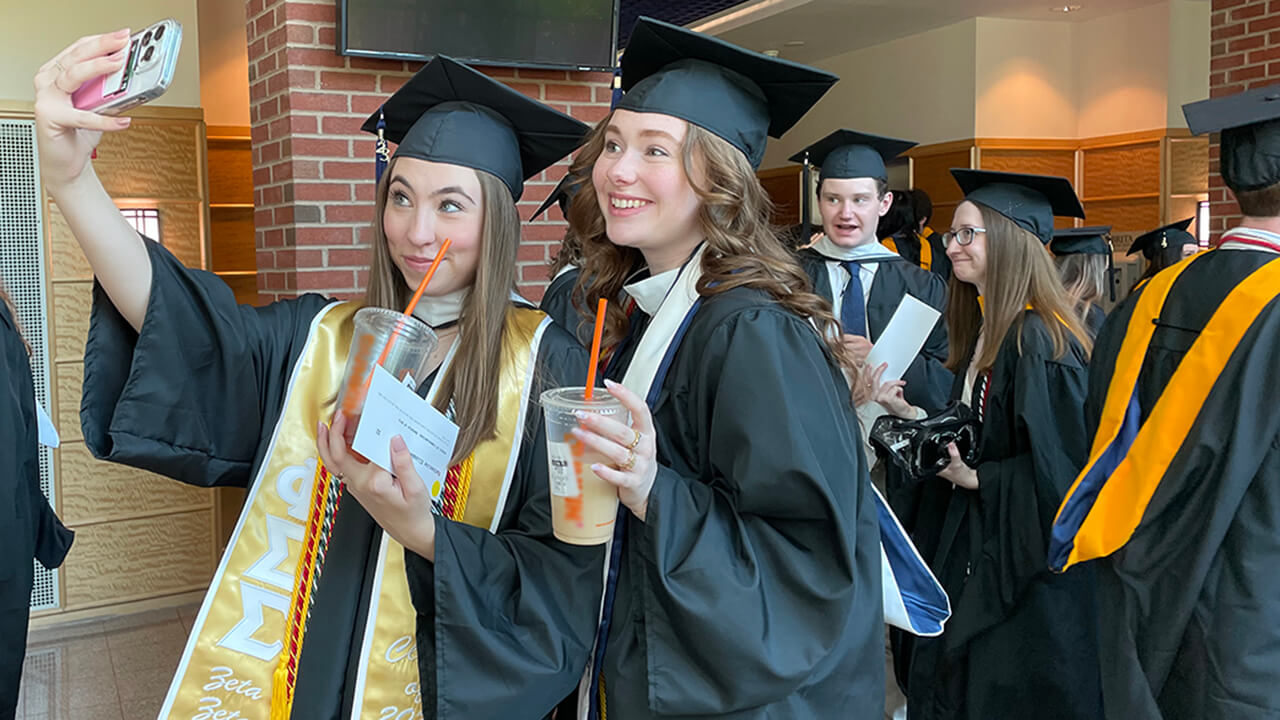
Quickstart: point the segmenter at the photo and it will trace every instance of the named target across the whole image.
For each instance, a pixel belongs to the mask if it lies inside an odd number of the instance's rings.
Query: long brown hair
[[[767,292],[786,310],[812,321],[836,364],[852,371],[838,343],[840,334],[829,303],[812,291],[812,283],[791,251],[787,250],[770,225],[771,202],[743,153],[712,133],[691,123],[681,149],[682,166],[701,203],[698,212],[699,228],[706,243],[697,293],[705,298],[739,287],[753,287]],[[613,245],[607,237],[604,217],[596,198],[590,171],[603,150],[611,113],[594,128],[574,161],[571,172],[582,172],[587,179],[576,197],[586,200],[570,204],[569,225],[582,243],[582,267],[576,291],[582,298],[617,298],[633,268],[644,261],[638,249]],[[618,302],[607,307],[602,346],[616,345],[626,334],[629,320]],[[589,302],[584,314],[594,323],[594,311]],[[697,182],[699,168],[705,184]]]
[[[1040,316],[1053,344],[1054,358],[1060,358],[1068,352],[1072,336],[1081,345],[1087,357],[1092,349],[1092,340],[1075,311],[1074,301],[1064,288],[1048,253],[1039,239],[1003,215],[980,203],[974,203],[982,215],[986,235],[986,281],[985,310],[979,305],[977,287],[958,279],[953,272],[950,282],[947,315],[950,347],[947,367],[956,372],[965,372],[964,364],[981,331],[985,337],[982,351],[974,362],[978,370],[986,370],[993,365],[1004,339],[1011,330],[1018,333],[1018,351],[1022,350],[1021,329],[1027,305]]]
[[[28,356],[32,353],[31,347],[23,334],[20,320],[17,309],[10,297],[5,286],[3,279],[0,279],[0,300],[7,309],[12,319],[14,326],[26,349]]]
[[[1055,257],[1054,262],[1058,270],[1063,286],[1075,302],[1077,313],[1082,319],[1086,318],[1090,306],[1096,301],[1100,300],[1107,291],[1109,279],[1108,272],[1108,260],[1106,255],[1079,253]]]
[[[506,353],[514,352],[505,329],[516,279],[516,261],[520,230],[519,217],[506,185],[492,174],[476,170],[480,182],[483,213],[480,258],[474,282],[462,308],[459,323],[459,346],[433,400],[433,406],[445,414],[453,403],[456,423],[460,429],[451,464],[466,459],[480,442],[495,436],[498,410],[500,369]],[[392,174],[389,166],[376,191],[373,247],[366,304],[400,311],[407,305],[413,291],[392,260],[383,225],[383,216]]]

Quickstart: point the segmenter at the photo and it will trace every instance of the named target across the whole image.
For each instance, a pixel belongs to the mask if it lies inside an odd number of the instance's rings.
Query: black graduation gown
[[[1097,337],[1107,317],[1107,314],[1102,307],[1095,303],[1090,303],[1085,312],[1084,322],[1091,337]]]
[[[1199,411],[1191,435],[1167,440],[1182,446],[1149,503],[1137,531],[1121,550],[1094,564],[1098,573],[1102,671],[1106,717],[1112,720],[1259,720],[1280,717],[1280,577],[1275,568],[1280,556],[1280,410],[1273,387],[1280,374],[1280,309],[1274,299],[1246,332]],[[1218,250],[1196,261],[1173,285],[1142,366],[1137,389],[1143,421],[1202,328],[1236,283],[1267,261],[1280,262],[1272,252],[1247,250]],[[1090,437],[1096,431],[1115,364],[1138,295],[1117,306],[1098,339],[1090,375],[1086,414]]]
[[[941,638],[914,638],[907,682],[908,710],[910,720],[988,720],[992,718],[1095,720],[1101,713],[1092,568],[1080,567],[1060,576],[1049,572],[1046,557],[1050,527],[1060,503],[1084,462],[1085,438],[1082,408],[1086,383],[1086,362],[1082,349],[1074,343],[1066,355],[1054,360],[1052,343],[1038,314],[1024,313],[1021,354],[1014,331],[1006,335],[992,368],[978,464],[979,489],[971,492],[934,477],[922,481],[919,512],[913,524],[916,545],[951,598],[953,615]],[[953,398],[961,397],[963,376],[954,383]]]
[[[870,338],[873,343],[884,330],[905,294],[909,294],[944,313],[946,305],[946,286],[937,276],[922,270],[903,260],[887,259],[879,262],[867,304],[867,326]],[[940,316],[919,354],[904,373],[905,386],[904,395],[909,402],[932,414],[941,410],[947,403],[954,375],[944,366],[949,351],[945,318]],[[825,257],[810,248],[799,252],[801,261],[814,286],[815,292],[831,301],[833,294]],[[844,292],[842,287],[835,292]]]
[[[33,558],[49,569],[60,566],[71,544],[73,533],[61,524],[40,488],[38,429],[33,382],[27,352],[14,320],[4,303],[0,301],[0,547],[3,551],[0,555],[0,718],[12,717],[16,708],[25,653],[30,602],[34,577]]]
[[[82,421],[86,443],[96,457],[150,470],[195,485],[246,485],[256,476],[283,405],[292,369],[305,344],[311,320],[329,301],[312,294],[258,308],[236,304],[229,288],[212,274],[185,268],[163,248],[148,241],[154,279],[143,329],[136,334],[96,285],[86,353]],[[437,517],[435,565],[407,552],[409,584],[418,616],[419,663],[425,716],[493,716],[515,709],[540,718],[574,687],[587,662],[601,590],[602,549],[569,546],[552,539],[542,417],[536,387],[531,394],[521,454],[498,534]],[[381,531],[355,499],[347,495],[341,503],[301,653],[293,717],[310,719],[347,718]],[[545,331],[538,356],[540,383],[574,382],[585,374],[585,351],[567,334],[552,326]],[[436,665],[437,653],[447,658],[447,667]],[[432,378],[419,385],[425,393]]]
[[[629,512],[604,669],[609,720],[644,718],[857,718],[878,716],[883,710],[883,626],[878,528],[853,410],[843,380],[810,326],[754,289],[737,288],[702,301],[676,354],[653,407],[660,467],[642,522]],[[621,380],[636,346],[627,342],[608,372]]]
[[[951,273],[951,263],[945,251],[945,247],[942,242],[940,233],[933,232],[927,240],[919,233],[911,233],[909,237],[894,236],[893,240],[899,254],[911,264],[917,267],[921,267],[921,244],[928,241],[931,251],[931,263],[928,271],[940,277],[945,284],[949,281]]]
[[[572,297],[580,272],[578,268],[571,268],[552,280],[539,303],[539,309],[548,315],[558,325],[576,337],[584,347],[589,347],[592,339],[593,326],[585,322],[574,306]]]

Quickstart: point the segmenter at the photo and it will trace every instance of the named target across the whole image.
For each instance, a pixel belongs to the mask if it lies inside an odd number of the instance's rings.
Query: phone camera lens
[[[163,35],[165,27],[161,25],[154,30],[154,36],[153,36],[156,41],[160,40]]]
[[[143,40],[143,44],[145,45],[151,42],[153,34],[149,30],[144,36]]]
[[[142,59],[143,62],[149,62],[152,58],[154,53],[155,47],[153,46],[149,46],[144,53]]]

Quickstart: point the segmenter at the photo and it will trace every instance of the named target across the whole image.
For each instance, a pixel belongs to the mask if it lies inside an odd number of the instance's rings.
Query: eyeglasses
[[[967,246],[971,244],[976,233],[986,233],[987,229],[978,227],[964,227],[954,231],[949,231],[942,234],[942,238],[944,247],[949,246],[953,240],[961,246]]]

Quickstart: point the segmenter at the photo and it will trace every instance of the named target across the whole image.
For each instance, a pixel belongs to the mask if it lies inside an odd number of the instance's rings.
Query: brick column
[[[335,0],[246,0],[255,202],[255,220],[259,291],[262,300],[274,300],[310,291],[344,298],[359,295],[365,287],[373,214],[373,138],[358,129],[363,120],[410,77],[421,64],[337,56]],[[480,69],[528,96],[542,100],[590,124],[607,114],[611,75],[601,73],[495,68]],[[556,208],[535,224],[525,224],[518,258],[520,291],[533,299],[539,299],[547,281],[545,266],[563,234],[565,224]],[[527,218],[568,168],[563,162],[527,183],[519,210],[522,218]]]
[[[1264,86],[1280,83],[1280,0],[1212,0],[1211,35],[1210,96],[1216,98]],[[1219,146],[1215,137],[1210,146],[1210,205],[1212,242],[1240,219],[1240,210],[1219,176]]]

